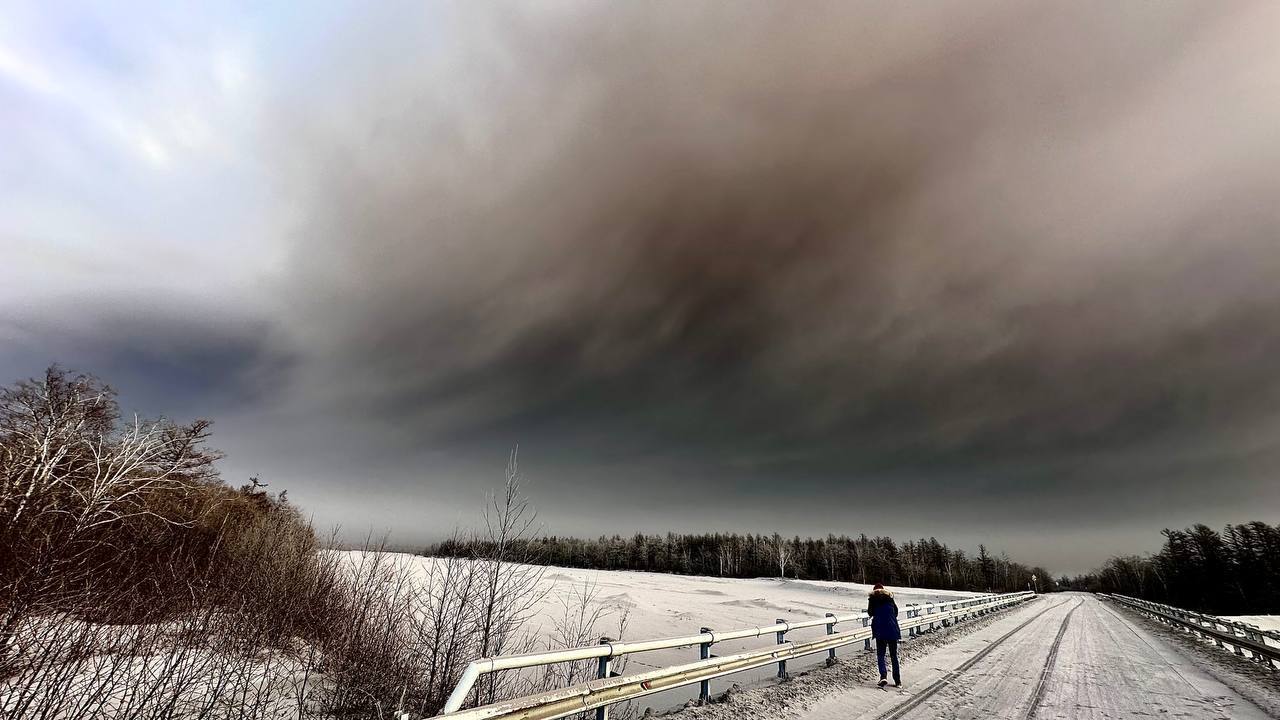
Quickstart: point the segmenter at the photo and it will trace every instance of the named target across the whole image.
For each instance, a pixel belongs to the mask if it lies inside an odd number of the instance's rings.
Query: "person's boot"
[[[888,683],[887,679],[882,676],[877,684],[878,687],[883,689]]]

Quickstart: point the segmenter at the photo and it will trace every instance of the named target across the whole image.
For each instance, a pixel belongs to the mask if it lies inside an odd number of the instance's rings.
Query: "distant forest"
[[[958,590],[1003,592],[1029,589],[1034,574],[1043,592],[1051,579],[1047,570],[1014,562],[1004,555],[992,556],[982,544],[975,555],[951,549],[933,538],[899,543],[888,537],[831,535],[819,539],[757,534],[669,534],[659,535],[610,536],[591,539],[552,536],[529,539],[526,555],[538,564],[605,570],[631,570],[738,578],[785,577]],[[450,557],[483,556],[489,549],[472,540],[451,539],[425,549],[424,555]]]
[[[1165,541],[1161,551],[1151,556],[1128,556],[1111,558],[1101,569],[1072,579],[1061,578],[1058,585],[1080,590],[1122,594],[1216,615],[1280,614],[1280,527],[1256,521],[1239,525],[1227,525],[1221,533],[1201,523],[1184,530],[1163,530]]]

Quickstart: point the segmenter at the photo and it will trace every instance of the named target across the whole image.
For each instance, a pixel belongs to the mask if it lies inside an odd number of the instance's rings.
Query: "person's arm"
[[[896,600],[890,600],[893,605],[895,618],[898,617],[899,613],[898,607],[896,604]]]
[[[869,597],[868,600],[867,613],[870,617],[874,615],[874,603],[873,599]]]

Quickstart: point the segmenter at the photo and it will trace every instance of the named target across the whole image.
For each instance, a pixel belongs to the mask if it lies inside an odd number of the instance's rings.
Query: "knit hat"
[[[880,583],[876,583],[873,588],[875,590],[880,590],[884,589],[884,585]]]

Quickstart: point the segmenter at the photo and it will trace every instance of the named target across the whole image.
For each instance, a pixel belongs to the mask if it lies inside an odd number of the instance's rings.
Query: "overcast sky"
[[[1155,550],[1161,528],[1280,518],[1280,21],[1277,2],[1012,2],[668,3],[421,3],[69,4],[0,0],[0,383],[32,376],[53,360],[117,385],[127,411],[213,419],[228,482],[256,473],[329,524],[416,544],[472,522],[514,444],[547,533],[721,530],[932,536],[968,549],[980,542],[1059,572],[1084,571],[1111,554]]]

